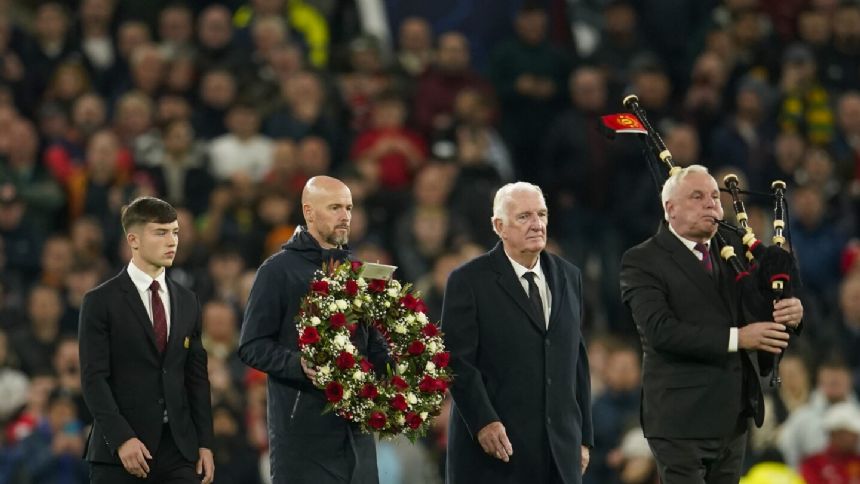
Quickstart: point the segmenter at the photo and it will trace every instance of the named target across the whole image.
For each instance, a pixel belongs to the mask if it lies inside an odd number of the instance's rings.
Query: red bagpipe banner
[[[601,119],[604,127],[612,134],[623,133],[644,134],[648,134],[647,130],[641,122],[635,115],[628,113],[618,113],[602,116]]]

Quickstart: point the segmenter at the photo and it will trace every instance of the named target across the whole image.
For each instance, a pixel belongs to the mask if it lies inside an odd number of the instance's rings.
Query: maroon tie
[[[153,324],[156,340],[156,344],[159,351],[163,353],[167,342],[167,322],[165,310],[159,292],[160,284],[154,279],[149,289],[152,293],[152,310]]]
[[[712,262],[710,254],[707,246],[701,243],[697,243],[694,248],[698,251],[703,255],[701,262],[706,271],[710,274],[713,272]]]

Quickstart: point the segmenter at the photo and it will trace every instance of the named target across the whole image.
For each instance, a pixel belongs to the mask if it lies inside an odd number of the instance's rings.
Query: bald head
[[[318,176],[310,179],[306,184],[302,193],[302,210],[309,232],[323,248],[331,248],[344,245],[348,242],[351,218],[351,213],[353,205],[350,190],[345,184],[336,178],[325,176]]]

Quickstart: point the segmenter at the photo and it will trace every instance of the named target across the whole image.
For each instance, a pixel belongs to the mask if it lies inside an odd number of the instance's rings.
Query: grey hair
[[[681,170],[674,175],[669,177],[664,184],[661,193],[661,202],[663,207],[665,220],[669,221],[669,216],[666,210],[666,203],[674,196],[677,189],[685,178],[691,173],[701,173],[708,174],[709,172],[705,166],[694,164],[681,169]]]
[[[493,210],[491,221],[493,225],[493,229],[497,234],[494,222],[498,219],[507,222],[507,216],[505,209],[514,193],[526,191],[533,191],[540,195],[541,199],[545,201],[544,194],[539,186],[526,182],[519,181],[507,184],[498,189],[494,197]]]

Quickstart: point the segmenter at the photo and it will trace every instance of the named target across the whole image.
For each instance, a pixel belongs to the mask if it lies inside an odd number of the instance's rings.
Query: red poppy
[[[337,367],[343,370],[347,370],[353,368],[355,364],[355,360],[352,354],[342,350],[335,360]]]
[[[410,343],[406,351],[411,355],[415,356],[419,355],[425,351],[425,345],[421,341],[415,340]]]
[[[325,389],[325,393],[327,400],[331,403],[336,403],[340,401],[343,397],[343,387],[339,382],[332,381],[327,385]]]
[[[299,338],[299,345],[302,346],[314,344],[320,341],[320,336],[316,328],[311,326],[307,326],[309,327],[305,327],[302,333]]]

